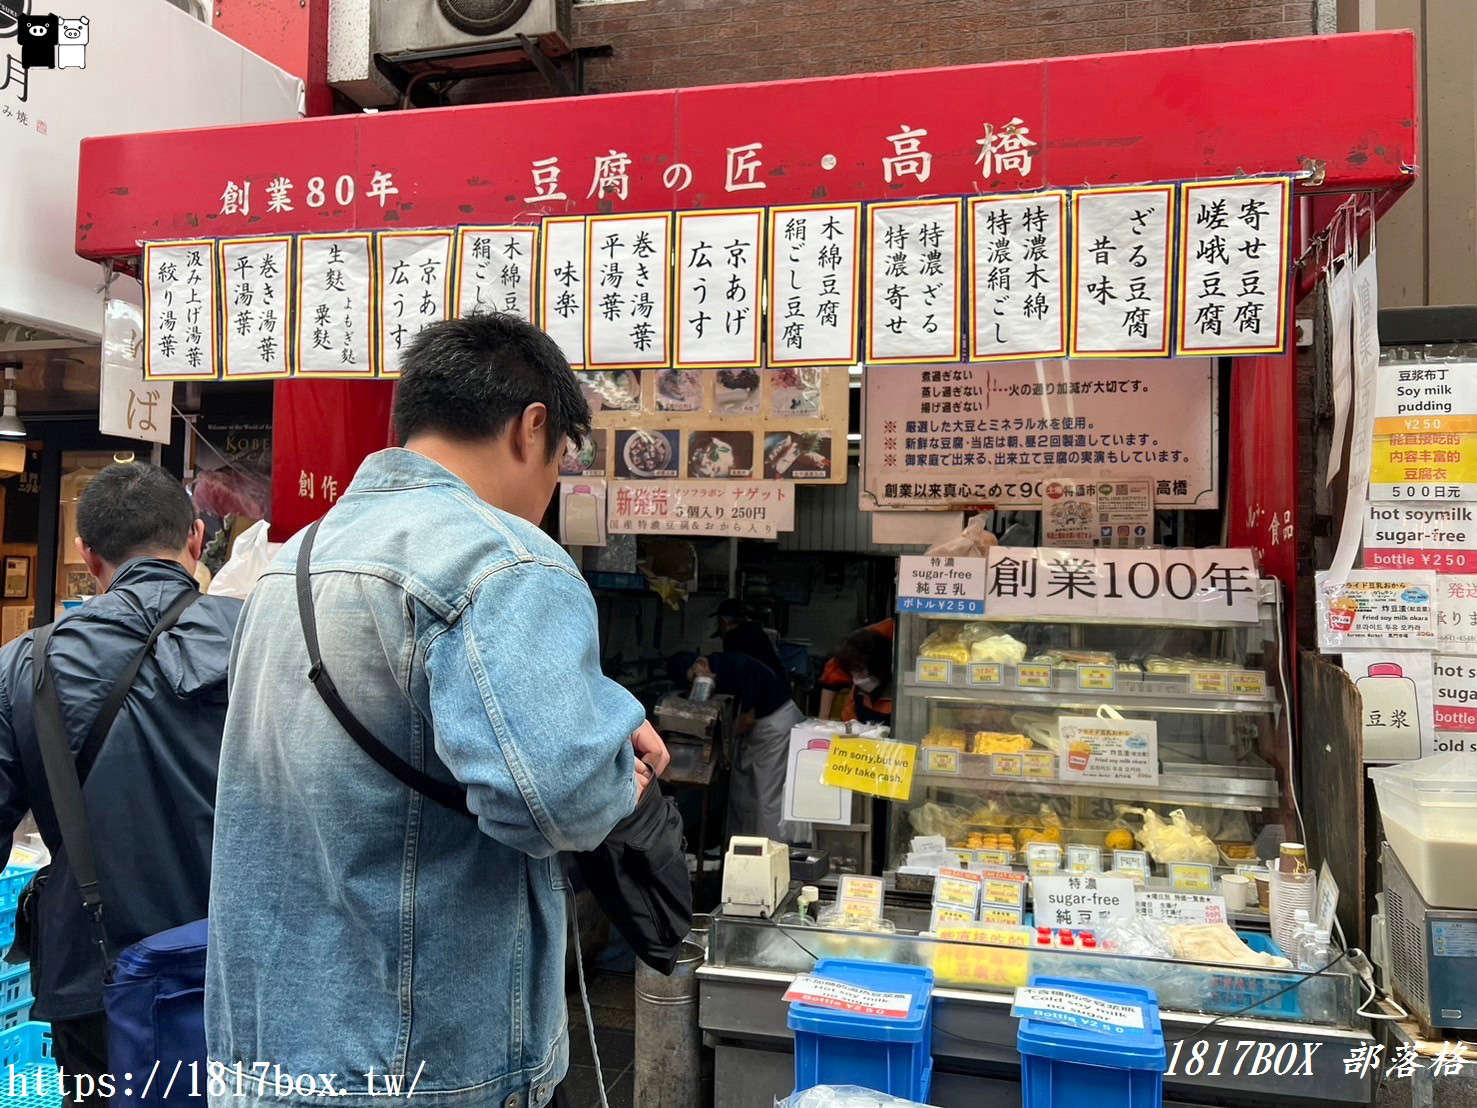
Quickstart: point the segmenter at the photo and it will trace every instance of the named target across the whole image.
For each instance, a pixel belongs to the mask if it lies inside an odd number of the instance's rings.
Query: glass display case
[[[895,736],[919,747],[911,799],[892,806],[888,843],[888,866],[903,864],[915,835],[943,836],[948,849],[967,853],[961,860],[1042,872],[1127,872],[1151,887],[1210,892],[1239,865],[1251,879],[1249,900],[1256,901],[1255,865],[1275,855],[1292,821],[1287,786],[1288,741],[1276,581],[1252,577],[1236,621],[1214,605],[1160,606],[1141,617],[1130,611],[1079,617],[1015,610],[1005,614],[963,615],[950,612],[904,611],[898,615]]]

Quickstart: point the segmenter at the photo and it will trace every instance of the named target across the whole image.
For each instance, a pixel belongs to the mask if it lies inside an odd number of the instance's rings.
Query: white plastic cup
[[[1228,911],[1244,911],[1249,905],[1252,892],[1250,879],[1242,875],[1231,874],[1224,876],[1221,880],[1221,894],[1226,901]]]

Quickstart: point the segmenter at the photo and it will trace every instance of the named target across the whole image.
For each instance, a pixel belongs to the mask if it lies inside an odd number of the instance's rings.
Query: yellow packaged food
[[[1110,850],[1132,850],[1134,846],[1134,837],[1130,831],[1123,829],[1115,829],[1107,833],[1105,840],[1105,847]]]
[[[955,749],[964,753],[967,749],[967,736],[965,731],[961,729],[937,728],[928,732],[922,741],[923,746]]]
[[[1032,744],[1025,736],[1017,733],[979,731],[974,734],[971,750],[975,755],[984,755],[1002,753],[1017,753],[1031,748]]]

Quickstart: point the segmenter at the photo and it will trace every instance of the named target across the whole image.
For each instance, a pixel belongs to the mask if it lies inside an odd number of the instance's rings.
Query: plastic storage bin
[[[1452,752],[1399,765],[1371,769],[1386,837],[1422,897],[1431,907],[1477,908],[1477,753]]]
[[[52,1055],[50,1024],[29,1022],[0,1033],[0,1108],[60,1108],[63,1102],[58,1085],[58,1075]]]
[[[1299,1020],[1304,1016],[1298,997],[1308,985],[1289,989],[1293,978],[1284,972],[1248,969],[1217,972],[1212,979],[1212,1010],[1223,1013],[1237,1012],[1248,1018],[1264,1017]],[[1252,951],[1283,957],[1283,951],[1269,935],[1253,932],[1236,932]]]
[[[821,959],[813,974],[879,992],[909,994],[911,1004],[903,1018],[866,1015],[792,1001],[787,1025],[795,1032],[796,1093],[822,1084],[855,1085],[926,1104],[931,1084],[931,997],[934,973],[928,968],[836,959]]]
[[[0,972],[0,1008],[15,1004],[20,1001],[32,999],[30,963],[23,963],[16,966],[5,966]]]
[[[1145,1027],[1111,1035],[1043,1020],[1022,1017],[1018,1031],[1018,1047],[1022,1069],[1022,1105],[1028,1108],[1160,1108],[1166,1051],[1155,993],[1147,989],[1068,979],[1032,976],[1030,986],[1066,990],[1114,1004],[1142,1007]]]

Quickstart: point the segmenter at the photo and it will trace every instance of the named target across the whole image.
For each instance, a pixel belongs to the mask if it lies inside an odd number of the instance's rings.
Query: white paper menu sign
[[[1138,915],[1168,923],[1184,924],[1226,923],[1226,899],[1216,895],[1159,891],[1139,890],[1137,894]]]
[[[787,1002],[795,1002],[866,1015],[899,1018],[906,1018],[913,999],[910,994],[881,992],[810,974],[804,974],[796,977],[782,998]]]
[[[299,376],[356,378],[374,376],[375,287],[372,261],[373,233],[355,233],[299,235],[296,278],[298,288],[294,364]]]
[[[1144,1009],[1135,1005],[1121,1005],[1067,990],[1037,987],[1017,987],[1011,1012],[1012,1017],[1047,1021],[1108,1034],[1122,1034],[1131,1029],[1144,1029]]]
[[[1087,189],[1073,193],[1073,284],[1071,341],[1072,357],[1163,357],[1170,353],[1171,256],[1174,185]]]
[[[1135,914],[1135,885],[1131,878],[1073,875],[1034,876],[1031,880],[1035,919],[1039,926],[1058,927],[1090,927],[1105,919],[1132,918]]]
[[[499,311],[532,321],[534,317],[534,292],[536,287],[539,227],[535,226],[501,225],[458,228],[456,256],[456,315],[463,318],[477,311]]]
[[[959,362],[961,354],[960,292],[962,200],[952,199],[879,203],[869,204],[868,295],[866,362],[879,364],[896,363]]]
[[[755,367],[760,366],[760,331],[765,211],[756,209],[680,212],[676,214],[676,333],[673,365],[680,368]]]
[[[173,383],[165,381],[144,381],[142,369],[143,334],[144,326],[141,306],[110,296],[105,302],[100,371],[99,406],[99,431],[104,434],[168,444],[172,433]]]
[[[768,361],[769,366],[801,366],[850,365],[857,362],[858,310],[860,270],[861,206],[857,204],[776,207],[769,210]]]
[[[401,360],[411,341],[428,326],[448,318],[452,277],[453,233],[449,230],[381,231],[378,236],[380,365],[382,377],[398,377],[401,373]]]
[[[1063,716],[1057,721],[1064,754],[1059,764],[1060,780],[1070,783],[1095,783],[1107,785],[1155,785],[1158,779],[1157,726],[1156,721],[1090,717]]]
[[[1437,575],[1430,571],[1406,570],[1355,570],[1340,581],[1329,571],[1316,574],[1316,604],[1319,648],[1328,651],[1351,649],[1436,650],[1438,643],[1436,612]]]
[[[1028,195],[973,197],[969,202],[971,256],[970,311],[971,327],[970,360],[979,361],[1064,357],[1067,349],[1066,192],[1055,190]]]
[[[225,380],[280,378],[290,375],[291,271],[292,240],[288,235],[258,238],[226,239],[219,243],[221,277],[222,373]]]
[[[1178,351],[1189,354],[1233,354],[1278,353],[1285,349],[1290,181],[1286,178],[1260,180],[1191,182],[1182,185]]]
[[[671,366],[670,323],[670,265],[672,221],[671,213],[591,216],[588,220],[586,270],[588,284],[585,340],[586,368],[593,370],[661,368]]]
[[[216,274],[214,242],[209,240],[144,243],[144,321],[143,369],[146,380],[204,380],[216,378]]]
[[[582,216],[568,217],[545,217],[542,228],[540,278],[539,315],[544,330],[556,341],[572,368],[583,369],[585,365],[586,255],[586,218]]]

